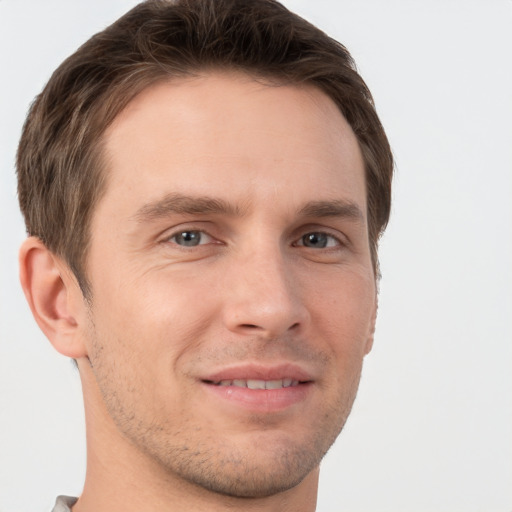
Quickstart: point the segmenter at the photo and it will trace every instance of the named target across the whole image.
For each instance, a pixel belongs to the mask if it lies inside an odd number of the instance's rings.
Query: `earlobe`
[[[21,246],[19,255],[20,273],[20,281],[34,318],[41,329],[57,351],[64,355],[75,359],[86,355],[79,319],[82,317],[80,309],[85,307],[77,295],[81,293],[75,280],[68,268],[61,260],[45,247],[41,240],[30,236]]]

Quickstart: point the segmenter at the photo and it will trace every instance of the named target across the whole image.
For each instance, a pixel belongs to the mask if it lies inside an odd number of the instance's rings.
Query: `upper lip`
[[[225,367],[202,376],[201,380],[209,382],[218,382],[237,379],[244,380],[263,380],[268,381],[288,378],[300,382],[309,382],[313,380],[311,373],[295,363],[286,363],[269,365],[254,363],[248,364],[246,363]]]

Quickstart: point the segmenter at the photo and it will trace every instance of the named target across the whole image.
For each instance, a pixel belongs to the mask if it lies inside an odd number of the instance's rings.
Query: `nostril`
[[[256,330],[263,329],[263,327],[253,324],[241,324],[240,327],[245,329],[252,330]],[[301,323],[297,322],[295,323],[288,328],[291,330],[295,330],[299,328]]]
[[[242,324],[241,327],[252,329],[257,329],[258,327],[257,325],[251,324]]]

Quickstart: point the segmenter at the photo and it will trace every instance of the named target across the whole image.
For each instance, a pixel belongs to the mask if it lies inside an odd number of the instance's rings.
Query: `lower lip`
[[[303,383],[285,388],[264,390],[260,389],[254,390],[246,387],[226,386],[215,385],[203,382],[203,386],[207,389],[207,391],[225,402],[254,412],[278,412],[305,401],[311,391],[312,386],[312,382]]]

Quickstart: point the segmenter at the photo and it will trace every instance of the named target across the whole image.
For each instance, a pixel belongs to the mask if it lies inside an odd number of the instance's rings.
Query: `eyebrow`
[[[190,215],[213,214],[227,215],[235,217],[243,216],[247,212],[247,208],[242,208],[222,199],[205,196],[190,196],[174,193],[165,195],[162,199],[143,205],[135,214],[133,218],[140,223],[148,222],[164,218],[173,214]],[[335,217],[344,218],[360,222],[364,222],[364,215],[358,205],[350,201],[342,200],[330,200],[326,201],[312,201],[303,206],[298,212],[300,216],[320,218]]]
[[[141,223],[160,219],[168,216],[172,214],[192,215],[207,214],[223,214],[233,216],[241,216],[244,212],[238,207],[222,199],[203,196],[196,197],[179,194],[169,194],[161,199],[144,205],[138,210],[134,216],[135,220]]]
[[[299,214],[305,217],[315,217],[319,218],[332,217],[339,217],[360,222],[364,222],[364,216],[362,211],[358,205],[350,201],[340,200],[333,200],[331,201],[313,201],[306,204],[299,212]]]

